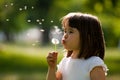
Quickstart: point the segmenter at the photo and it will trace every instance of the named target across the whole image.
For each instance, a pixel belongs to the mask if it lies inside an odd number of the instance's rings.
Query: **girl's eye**
[[[73,33],[73,31],[64,31],[64,33],[68,33],[69,34]]]
[[[73,31],[69,31],[69,33],[73,33]]]
[[[64,33],[68,32],[64,30]]]

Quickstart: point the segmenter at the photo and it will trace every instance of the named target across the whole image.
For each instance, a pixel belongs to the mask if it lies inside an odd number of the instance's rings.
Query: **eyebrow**
[[[68,28],[62,27],[63,30],[67,30],[65,29],[72,30],[73,32],[74,29],[70,27]]]

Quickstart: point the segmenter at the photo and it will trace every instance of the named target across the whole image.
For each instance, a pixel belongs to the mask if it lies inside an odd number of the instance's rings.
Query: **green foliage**
[[[116,17],[110,14],[106,15],[104,14],[100,14],[99,17],[101,21],[104,33],[106,43],[107,47],[117,47],[119,43],[120,37],[120,32],[119,29],[120,31],[120,26],[118,25],[120,22],[119,17]],[[111,36],[112,36],[112,37],[111,38]]]
[[[120,7],[120,0],[68,0],[70,1],[62,0],[20,0],[22,1],[16,0],[0,0],[0,21],[0,31],[3,31],[5,35],[10,37],[11,36],[15,33],[26,29],[30,27],[32,27],[32,25],[38,25],[40,24],[36,23],[36,19],[40,19],[40,20],[44,18],[45,20],[42,25],[43,27],[41,28],[45,29],[45,32],[43,38],[43,43],[48,43],[49,41],[48,35],[49,33],[50,27],[54,25],[58,25],[61,26],[59,19],[63,16],[70,12],[81,12],[90,13],[95,15],[99,17],[102,23],[105,35],[106,42],[108,47],[116,46],[117,48],[120,37],[120,24],[119,26],[120,20]],[[31,21],[29,24],[27,21],[29,18]],[[27,10],[24,10],[25,5],[26,7],[27,5]],[[51,24],[50,21],[52,20],[55,22]],[[11,3],[14,3],[13,7],[12,5],[11,7]],[[33,7],[34,5],[34,9],[30,9]],[[23,10],[19,10],[21,7]],[[114,36],[114,38],[111,38],[111,36]],[[111,35],[107,34],[110,33],[111,33]],[[10,38],[5,38],[8,39]],[[110,42],[111,40],[111,44]]]

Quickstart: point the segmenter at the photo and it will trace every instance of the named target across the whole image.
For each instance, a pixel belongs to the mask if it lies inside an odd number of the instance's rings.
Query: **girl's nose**
[[[66,39],[68,38],[68,34],[66,33],[62,36]]]

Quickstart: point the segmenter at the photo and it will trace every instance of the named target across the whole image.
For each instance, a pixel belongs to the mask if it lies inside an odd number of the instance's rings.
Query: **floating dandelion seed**
[[[27,10],[27,6],[24,6],[24,9]]]
[[[8,7],[7,3],[5,6],[6,7]]]
[[[39,22],[40,26],[42,23],[43,22]]]
[[[6,21],[10,21],[10,19],[6,19]]]
[[[52,38],[51,42],[56,46],[54,48],[56,52],[57,44],[59,44],[59,40],[55,38]]]
[[[9,5],[13,6],[15,4],[12,3]]]
[[[41,20],[44,21],[44,19]]]
[[[40,29],[41,33],[42,32],[46,31],[44,29]]]
[[[21,11],[24,9],[20,8],[18,9]]]
[[[37,19],[36,22],[39,22],[41,20]]]
[[[57,27],[59,26],[54,26],[55,29],[59,28]]]
[[[51,20],[51,23],[53,23],[53,20]]]
[[[27,22],[31,22],[30,18],[28,21],[27,19]]]
[[[34,6],[32,6],[31,9],[34,9]]]

